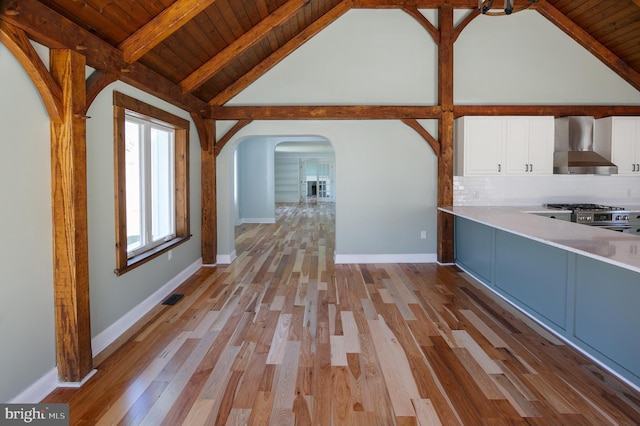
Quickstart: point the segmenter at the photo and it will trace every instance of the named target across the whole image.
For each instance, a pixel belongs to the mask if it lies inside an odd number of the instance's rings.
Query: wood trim
[[[439,17],[440,41],[438,56],[439,83],[438,88],[439,102],[442,108],[442,116],[439,122],[439,131],[440,153],[438,160],[438,189],[437,202],[438,206],[453,205],[453,150],[454,92],[453,84],[454,74],[453,46],[455,36],[453,18],[453,7],[439,7]],[[454,247],[453,216],[438,211],[437,246],[437,254],[439,263],[452,263],[454,259]]]
[[[547,1],[545,0],[540,0],[536,5],[536,10],[559,28],[620,76],[637,90],[640,90],[640,74],[594,38],[586,31],[581,28]]]
[[[137,60],[143,56],[169,36],[186,24],[194,17],[217,1],[215,0],[178,0],[122,42],[118,47],[122,50],[125,61],[131,63]]]
[[[62,90],[52,77],[49,71],[46,67],[29,41],[24,31],[4,21],[0,21],[0,40],[21,64],[31,79],[38,91],[48,113],[50,120],[58,122],[62,121]]]
[[[190,114],[191,116],[199,136],[200,146],[202,151],[208,151],[212,150],[214,143],[215,125],[215,121],[213,120],[206,119],[198,113],[193,112]]]
[[[414,7],[403,7],[402,10],[411,16],[429,33],[436,44],[439,44],[440,40],[440,34],[438,30],[418,9]]]
[[[454,43],[458,38],[466,26],[478,16],[480,15],[480,11],[476,8],[468,13],[465,17],[455,28],[453,38]]]
[[[209,103],[211,105],[222,105],[231,99],[276,65],[295,50],[345,13],[351,8],[351,0],[343,0],[328,12],[299,33],[282,47],[261,62],[212,99]]]
[[[102,90],[112,83],[118,80],[117,75],[111,72],[99,70],[95,70],[87,79],[86,84],[86,91],[87,95],[86,110],[88,111],[92,103]]]
[[[133,269],[147,262],[190,238],[189,169],[189,135],[190,121],[182,118],[153,106],[118,92],[114,92],[113,96],[114,110],[114,153],[115,199],[116,265],[114,273],[120,275]],[[175,131],[174,137],[175,141],[175,182],[175,238],[162,245],[129,259],[127,253],[125,152],[124,148],[125,132],[125,116],[127,111],[136,113],[142,118],[173,127]]]
[[[441,108],[437,106],[364,105],[340,106],[318,105],[314,106],[212,106],[211,111],[212,118],[219,120],[244,120],[248,119],[265,120],[310,119],[321,120],[349,120],[378,119],[439,119],[441,114]]]
[[[440,143],[422,126],[420,124],[417,120],[413,119],[402,119],[402,122],[414,130],[429,144],[436,156],[440,156]]]
[[[127,110],[140,114],[144,116],[170,125],[176,128],[187,129],[190,127],[190,122],[187,120],[168,112],[139,100],[119,92],[113,92],[114,105],[125,108]]]
[[[123,58],[121,51],[36,0],[20,0],[16,6],[17,14],[2,13],[12,2],[0,2],[0,19],[13,25],[25,31],[30,38],[52,49],[60,48],[80,51],[86,58],[87,65],[95,69],[113,72],[122,81],[188,111],[199,111],[205,109],[205,103],[191,94],[183,94],[180,87],[154,72],[139,63],[128,64]]]
[[[202,216],[201,220],[202,230],[201,251],[202,249],[202,262],[206,265],[212,265],[217,263],[217,214],[216,169],[216,152],[214,148],[215,138],[215,120],[204,120],[204,126],[207,130],[207,139],[204,143],[201,153],[201,206]]]
[[[114,148],[114,175],[115,231],[115,244],[116,252],[115,256],[116,270],[125,267],[128,261],[126,248],[127,244],[126,215],[126,184],[125,145],[117,142],[125,139],[125,115],[126,111],[124,107],[117,105],[114,101],[114,135],[115,139]]]
[[[243,128],[252,122],[253,120],[249,119],[245,119],[237,122],[215,145],[215,149],[216,157],[230,140],[233,136]]]
[[[209,78],[219,71],[236,57],[260,42],[271,30],[287,21],[306,5],[308,4],[308,0],[290,0],[275,11],[212,58],[179,83],[184,93],[192,91],[196,89],[206,82]]]
[[[54,289],[56,332],[56,357],[59,381],[64,382],[79,382],[89,374],[93,368],[92,361],[90,317],[88,240],[86,155],[86,123],[82,115],[85,109],[85,57],[70,50],[54,49],[50,51],[50,65],[52,77],[62,89],[62,121],[51,123],[51,158]]]
[[[472,115],[492,116],[511,115],[545,115],[559,117],[574,115],[587,115],[599,118],[610,116],[640,116],[640,106],[634,105],[456,105],[454,108],[454,114],[455,118]]]

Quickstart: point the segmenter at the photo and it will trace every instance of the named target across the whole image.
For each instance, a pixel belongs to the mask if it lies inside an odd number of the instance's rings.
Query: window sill
[[[189,240],[191,236],[177,237],[143,253],[137,255],[128,259],[125,267],[113,270],[116,276],[120,276],[129,271],[163,254]]]

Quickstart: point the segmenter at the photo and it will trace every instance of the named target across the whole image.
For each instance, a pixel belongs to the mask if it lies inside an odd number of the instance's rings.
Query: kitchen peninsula
[[[439,209],[455,216],[455,263],[483,284],[572,345],[602,364],[634,387],[640,389],[640,341],[637,330],[640,319],[640,311],[637,307],[640,300],[640,237],[532,214],[550,212],[542,206],[526,207],[454,206]]]

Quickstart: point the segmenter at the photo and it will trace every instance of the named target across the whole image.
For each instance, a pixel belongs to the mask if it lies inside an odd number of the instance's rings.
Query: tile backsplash
[[[622,176],[568,175],[551,175],[549,176],[508,176],[470,177],[454,176],[454,205],[463,206],[504,205],[541,205],[547,203],[596,203],[616,205],[622,207],[626,205],[640,205],[640,176]]]

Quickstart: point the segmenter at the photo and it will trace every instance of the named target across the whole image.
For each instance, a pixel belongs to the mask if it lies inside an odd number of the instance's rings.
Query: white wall
[[[192,236],[189,241],[173,249],[171,261],[166,254],[118,277],[113,272],[115,268],[115,217],[113,171],[114,164],[113,107],[113,91],[121,92],[190,121],[189,113],[123,83],[116,82],[104,89],[93,102],[88,112],[91,119],[87,121],[88,218],[89,226],[89,259],[92,335],[96,336],[198,259],[201,255],[200,144],[195,126],[191,123],[189,144],[190,190],[190,231]]]
[[[275,202],[274,151],[275,141],[264,140],[259,137],[249,137],[238,146],[238,195],[239,207],[238,216],[241,223],[275,223]]]
[[[481,15],[472,21],[463,31],[454,46],[455,77],[454,82],[454,99],[456,104],[539,104],[543,105],[564,104],[640,104],[640,93],[536,11],[528,10],[508,16],[493,17]],[[457,12],[455,16],[462,16],[463,12]]]
[[[0,401],[7,401],[55,365],[55,337],[52,275],[53,271],[52,254],[50,149],[48,116],[37,92],[21,66],[4,46],[0,44],[0,150],[0,224],[1,228],[0,262],[0,325]]]
[[[241,130],[234,141],[226,145],[217,159],[218,205],[218,249],[221,262],[232,260],[234,253],[233,159],[235,146],[249,135],[255,138],[254,126],[266,135],[291,135],[294,139],[306,135],[322,135],[330,141],[335,151],[336,166],[336,255],[339,261],[382,261],[386,259],[421,261],[430,260],[435,252],[437,160],[428,144],[410,128],[399,121],[374,121],[282,121],[254,122]],[[421,230],[427,230],[428,240],[419,239]],[[283,138],[279,136],[272,138],[272,145]],[[273,162],[273,155],[265,161]]]
[[[1,130],[0,183],[2,238],[0,246],[0,289],[4,295],[0,300],[0,378],[0,401],[10,401],[20,395],[19,402],[37,402],[30,399],[48,386],[55,386],[55,343],[50,176],[50,147],[49,118],[35,87],[21,66],[4,46],[0,44],[0,125]],[[134,308],[168,285],[177,285],[175,278],[198,262],[201,256],[200,147],[195,126],[190,131],[191,240],[175,249],[171,260],[165,255],[119,277],[115,277],[115,248],[113,130],[113,114],[112,91],[117,90],[190,120],[189,114],[119,81],[104,89],[91,106],[87,123],[87,176],[91,329],[94,342],[106,343],[125,329],[116,327]],[[36,44],[37,49],[47,65],[48,50]]]

